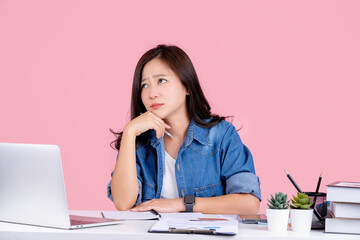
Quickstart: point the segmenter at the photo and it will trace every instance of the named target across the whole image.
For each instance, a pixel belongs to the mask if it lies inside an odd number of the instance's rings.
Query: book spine
[[[339,233],[356,234],[360,234],[360,220],[339,219],[333,218],[326,218],[325,221],[325,232],[330,233]]]
[[[333,214],[334,217],[337,218],[360,219],[360,204],[354,203],[333,202],[330,202],[330,209]]]

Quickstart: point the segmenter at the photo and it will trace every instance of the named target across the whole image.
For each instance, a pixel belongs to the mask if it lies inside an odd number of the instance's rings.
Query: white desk
[[[0,222],[0,240],[15,239],[31,239],[48,240],[57,239],[76,240],[80,239],[89,240],[97,239],[106,240],[115,240],[124,239],[128,240],[137,239],[145,240],[159,239],[170,240],[185,239],[249,239],[253,240],[262,239],[320,239],[324,240],[331,239],[360,239],[360,235],[338,234],[334,234],[324,233],[323,230],[314,230],[309,233],[304,234],[293,232],[290,229],[284,234],[275,233],[268,231],[266,225],[246,224],[239,224],[239,230],[238,235],[230,237],[226,236],[195,235],[179,234],[147,233],[148,229],[155,223],[155,220],[139,221],[129,221],[116,225],[83,229],[69,230],[64,230],[24,225],[7,223]],[[101,217],[100,211],[71,211],[71,214],[87,216]]]

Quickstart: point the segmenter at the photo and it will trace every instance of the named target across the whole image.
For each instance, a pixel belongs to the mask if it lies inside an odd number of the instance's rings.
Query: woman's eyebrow
[[[168,75],[165,74],[157,74],[152,76],[153,78],[158,77],[164,77]],[[148,79],[146,78],[145,78],[141,80],[141,83],[146,80]]]

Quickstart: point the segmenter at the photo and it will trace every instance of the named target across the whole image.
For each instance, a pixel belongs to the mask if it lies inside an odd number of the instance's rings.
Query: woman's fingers
[[[129,210],[136,212],[143,211],[147,211],[149,209],[149,210],[152,209],[148,207],[151,206],[151,205],[154,200],[153,198],[152,200],[144,202],[141,203]]]
[[[164,136],[165,127],[163,123],[159,122],[156,120],[155,119],[157,126],[156,130],[155,128],[157,134],[157,138],[161,138],[159,137]]]
[[[166,124],[163,120],[154,114],[150,112],[149,111],[149,116],[153,118],[154,122],[155,123],[160,127],[157,129],[155,129],[157,133],[157,138],[161,138],[159,137],[164,136],[165,132],[165,128],[171,128],[170,126]]]
[[[137,120],[138,123],[136,128],[138,129],[137,132],[137,136],[146,131],[150,129],[154,129],[156,132],[156,136],[158,139],[162,136],[164,136],[166,128],[167,129],[168,129],[172,128],[168,125],[160,118],[151,112],[147,111],[146,113],[140,115],[138,121]],[[142,124],[140,125],[138,125],[138,124]]]
[[[149,201],[143,202],[131,209],[131,211],[138,212],[145,211],[149,211],[153,209],[159,212],[180,212],[183,206],[183,200],[179,198],[177,199],[153,199]]]

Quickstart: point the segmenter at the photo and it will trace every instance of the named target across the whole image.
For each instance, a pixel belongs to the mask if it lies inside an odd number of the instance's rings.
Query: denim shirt
[[[237,131],[233,124],[224,120],[215,126],[210,128],[206,128],[199,126],[192,120],[189,125],[188,132],[182,145],[179,150],[175,164],[175,175],[178,194],[180,198],[186,195],[193,195],[196,197],[209,197],[235,193],[250,193],[261,200],[260,182],[258,177],[255,173],[253,158],[249,150],[242,142]],[[136,150],[136,160],[137,174],[139,189],[136,205],[142,202],[160,198],[163,183],[164,165],[164,158],[165,150],[163,137],[157,139],[155,130],[151,130],[149,141],[143,145],[139,145]],[[108,197],[112,200],[110,181],[107,188]]]

